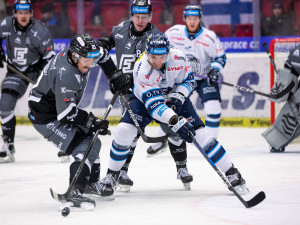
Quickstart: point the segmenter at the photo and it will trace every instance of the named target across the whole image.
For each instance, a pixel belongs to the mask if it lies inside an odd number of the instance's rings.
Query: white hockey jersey
[[[200,30],[195,36],[191,37],[189,34],[185,25],[175,25],[168,29],[165,33],[169,40],[170,45],[184,52],[189,63],[194,73],[195,79],[198,80],[202,78],[209,72],[211,68],[216,68],[220,71],[225,66],[226,62],[226,56],[221,43],[218,37],[214,32],[203,27],[202,26]]]
[[[185,97],[189,97],[195,86],[195,82],[193,74],[189,65],[186,60],[184,53],[182,51],[175,49],[170,49],[165,65],[164,69],[159,70],[152,68],[148,60],[148,55],[144,52],[136,62],[133,70],[134,86],[133,93],[145,106],[150,115],[155,119],[163,123],[168,123],[170,118],[176,113],[165,104],[165,98],[167,94],[173,91],[182,93]]]

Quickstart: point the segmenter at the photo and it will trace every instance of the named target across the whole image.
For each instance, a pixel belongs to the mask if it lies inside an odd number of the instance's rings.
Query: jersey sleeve
[[[166,105],[159,84],[162,78],[158,71],[151,68],[151,67],[147,61],[142,61],[138,60],[135,65],[133,75],[134,73],[134,93],[137,98],[142,101],[151,117],[163,123],[168,123],[170,119],[173,115],[176,115],[175,112]]]
[[[215,68],[219,70],[220,71],[224,68],[227,60],[226,55],[225,53],[221,42],[217,35],[213,32],[212,32],[211,36],[212,40],[212,44],[210,49],[210,53],[212,57],[211,66],[211,68]]]
[[[182,93],[185,97],[187,97],[191,94],[195,87],[195,82],[193,73],[191,69],[191,66],[185,60],[185,64],[179,74],[179,75],[175,81],[176,87],[176,92]]]
[[[63,123],[72,124],[76,124],[83,125],[87,119],[88,115],[88,113],[87,112],[83,110],[78,108],[76,101],[77,96],[76,96],[80,87],[77,82],[76,77],[72,80],[68,79],[69,80],[62,78],[64,77],[71,76],[71,74],[60,74],[62,75],[58,76],[55,84],[55,96],[57,115],[57,120]],[[59,78],[58,77],[61,77],[61,79]]]
[[[1,47],[2,45],[2,41],[4,38],[5,40],[8,34],[9,36],[8,28],[7,23],[8,25],[8,18],[4,18],[4,19],[0,21],[0,35]]]
[[[40,41],[38,46],[40,54],[42,55],[42,59],[48,61],[56,54],[54,50],[54,45],[53,40],[51,35],[47,29],[45,26],[44,28],[41,24],[41,31],[39,31],[43,34],[41,36],[42,40]]]

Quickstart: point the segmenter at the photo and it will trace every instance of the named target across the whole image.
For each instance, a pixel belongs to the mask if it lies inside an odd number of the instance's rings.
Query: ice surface
[[[36,132],[32,126],[17,126],[15,144],[16,150],[16,162],[9,164],[0,164],[0,225],[7,225],[78,225],[111,225],[200,225],[223,224],[268,225],[300,225],[300,144],[292,144],[286,148],[286,153],[270,153],[267,144],[260,134],[266,129],[258,128],[228,128],[222,127],[220,131],[219,140],[230,155],[233,162],[243,175],[251,192],[250,196],[243,196],[246,200],[263,190],[266,194],[266,200],[252,209],[246,209],[243,205],[234,195],[230,193],[221,179],[193,145],[188,145],[188,170],[195,177],[191,185],[191,191],[185,191],[181,182],[176,179],[176,166],[168,151],[151,158],[146,158],[146,150],[149,145],[140,140],[130,167],[129,175],[135,183],[130,193],[116,193],[116,200],[110,201],[96,200],[97,206],[94,211],[86,212],[71,212],[69,216],[64,219],[58,211],[59,203],[51,198],[49,188],[53,188],[57,193],[64,193],[67,189],[69,164],[59,163],[55,146],[47,142]],[[113,136],[101,137],[103,145],[101,152],[101,160],[102,166],[101,177],[105,176],[107,169],[110,146]],[[148,127],[146,133],[150,136],[155,136],[157,127]]]

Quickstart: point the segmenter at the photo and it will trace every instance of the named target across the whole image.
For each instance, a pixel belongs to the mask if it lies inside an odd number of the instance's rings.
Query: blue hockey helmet
[[[150,0],[134,0],[131,6],[131,15],[135,13],[142,14],[147,14],[151,15],[152,13],[152,6]]]
[[[32,12],[32,8],[31,1],[29,0],[15,0],[14,7],[14,13],[16,13],[18,9],[19,10],[30,10],[28,11]]]
[[[187,4],[183,12],[183,21],[185,21],[185,18],[188,16],[199,16],[200,19],[202,16],[202,9],[200,5],[193,4],[189,4],[188,6]]]
[[[169,53],[170,45],[168,39],[166,35],[162,33],[158,33],[151,36],[149,36],[146,46],[146,52],[149,54],[153,54],[160,55],[167,54]]]
[[[78,34],[73,36],[70,43],[70,51],[75,53],[75,57],[78,61],[80,59],[80,55],[81,57],[90,58],[98,58],[100,55],[100,49],[96,42],[91,35],[83,33],[84,34]]]

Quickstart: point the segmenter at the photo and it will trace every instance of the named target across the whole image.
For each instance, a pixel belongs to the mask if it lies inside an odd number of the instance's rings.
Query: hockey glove
[[[108,53],[113,47],[109,38],[110,37],[102,37],[97,40],[97,45],[103,48],[107,49]]]
[[[193,140],[191,139],[190,134],[195,135],[195,131],[193,125],[190,123],[189,123],[187,119],[183,117],[179,117],[176,115],[172,117],[169,122],[169,126],[171,127],[173,132],[177,133],[182,139],[190,143],[192,143]]]
[[[213,84],[217,83],[220,77],[220,73],[218,69],[214,68],[212,69],[211,69],[207,75],[207,81],[209,85],[210,86],[215,85]]]
[[[6,61],[6,57],[3,49],[1,46],[0,51],[0,68],[3,68],[4,67],[3,62],[4,61]]]
[[[117,70],[114,72],[109,76],[108,77],[110,89],[113,94],[115,94],[118,90],[120,94],[126,94],[128,90],[129,89],[130,89],[133,83],[133,79],[132,74],[122,74],[124,73],[120,70]]]
[[[171,93],[167,95],[166,105],[174,110],[176,114],[180,113],[180,112],[182,108],[182,106],[185,100],[185,96],[184,98],[183,94],[175,92],[171,92]]]
[[[94,132],[98,132],[96,131],[100,129],[99,135],[107,135],[108,133],[108,129],[109,121],[105,120],[102,120],[94,116],[92,112],[91,111],[88,117],[87,121],[85,125],[85,127]]]

